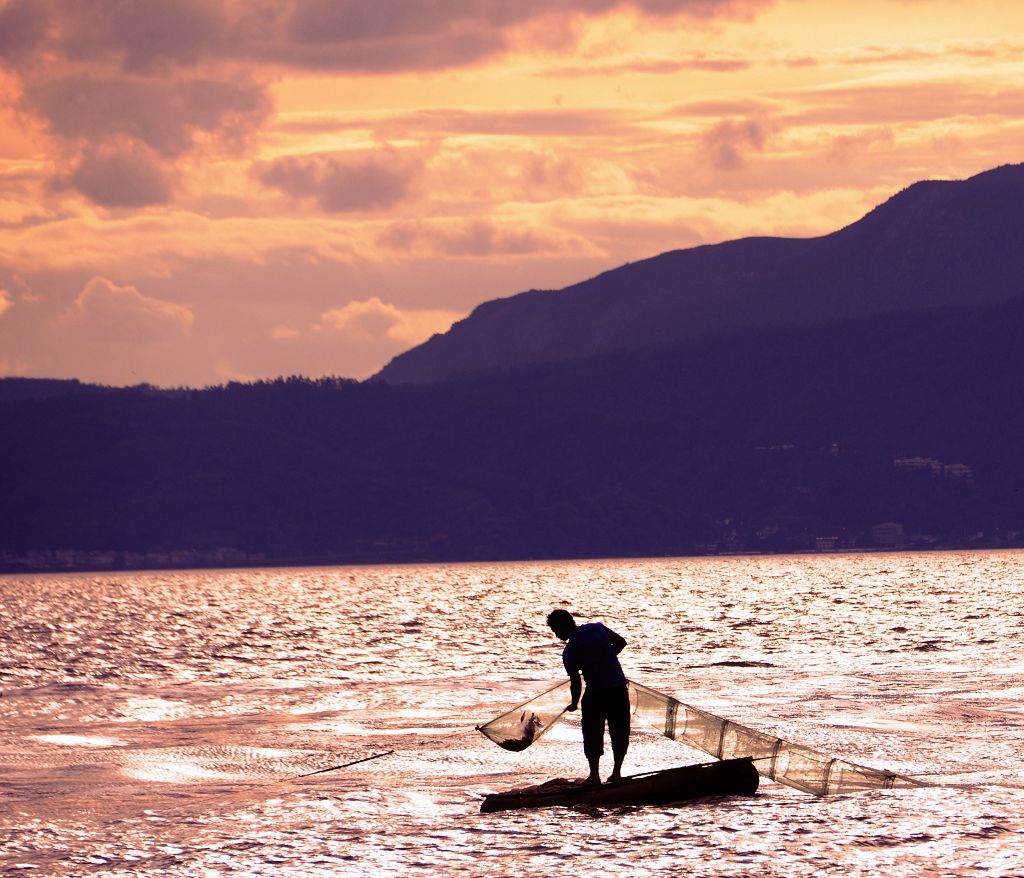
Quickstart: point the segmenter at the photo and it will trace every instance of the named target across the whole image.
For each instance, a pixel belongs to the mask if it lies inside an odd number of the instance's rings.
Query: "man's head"
[[[563,609],[555,609],[547,616],[547,623],[558,639],[565,641],[569,639],[577,627],[575,620],[571,613]]]

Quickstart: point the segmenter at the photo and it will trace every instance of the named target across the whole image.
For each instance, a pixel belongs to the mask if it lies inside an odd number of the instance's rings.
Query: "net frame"
[[[561,719],[568,707],[570,697],[570,681],[565,680],[482,725],[475,726],[477,730],[503,748],[513,752],[521,752],[538,740],[556,723]]]

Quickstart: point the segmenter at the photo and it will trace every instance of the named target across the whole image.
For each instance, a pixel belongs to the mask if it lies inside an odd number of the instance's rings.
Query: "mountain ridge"
[[[491,371],[526,363],[552,362],[695,337],[706,331],[731,327],[826,322],[902,310],[979,304],[1007,300],[1024,290],[1024,164],[1000,166],[960,181],[925,180],[910,185],[847,226],[825,235],[810,238],[750,237],[667,252],[615,268],[560,290],[532,290],[483,303],[449,330],[394,358],[370,380],[394,383],[432,383],[463,372]]]

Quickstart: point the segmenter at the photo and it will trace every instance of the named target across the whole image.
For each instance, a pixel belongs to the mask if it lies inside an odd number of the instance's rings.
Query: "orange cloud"
[[[436,333],[446,331],[454,321],[465,315],[451,311],[412,309],[402,310],[375,297],[366,300],[350,302],[343,306],[324,312],[314,327],[316,331],[337,333],[343,336],[359,340],[370,340],[384,338],[410,345],[418,344]]]
[[[143,295],[135,286],[120,286],[103,277],[95,277],[86,284],[70,308],[61,315],[60,320],[63,326],[93,341],[135,344],[161,339],[169,335],[179,335],[192,327],[195,315],[185,306]]]

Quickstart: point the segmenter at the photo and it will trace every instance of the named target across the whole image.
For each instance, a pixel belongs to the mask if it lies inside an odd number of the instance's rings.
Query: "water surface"
[[[123,876],[548,875],[557,873],[628,875],[1024,875],[1024,783],[1019,764],[1024,727],[1024,607],[1021,553],[935,553],[500,564],[88,574],[0,577],[0,864],[2,874]],[[936,787],[819,799],[767,782],[756,797],[667,808],[569,809],[479,816],[479,799],[489,791],[585,772],[577,720],[569,720],[522,754],[503,752],[473,727],[560,679],[559,646],[543,623],[548,609],[564,603],[587,620],[601,619],[628,638],[622,661],[629,677],[721,715],[851,760],[931,779]],[[626,773],[708,759],[700,753],[636,728]],[[390,751],[392,755],[296,781],[296,775]]]

